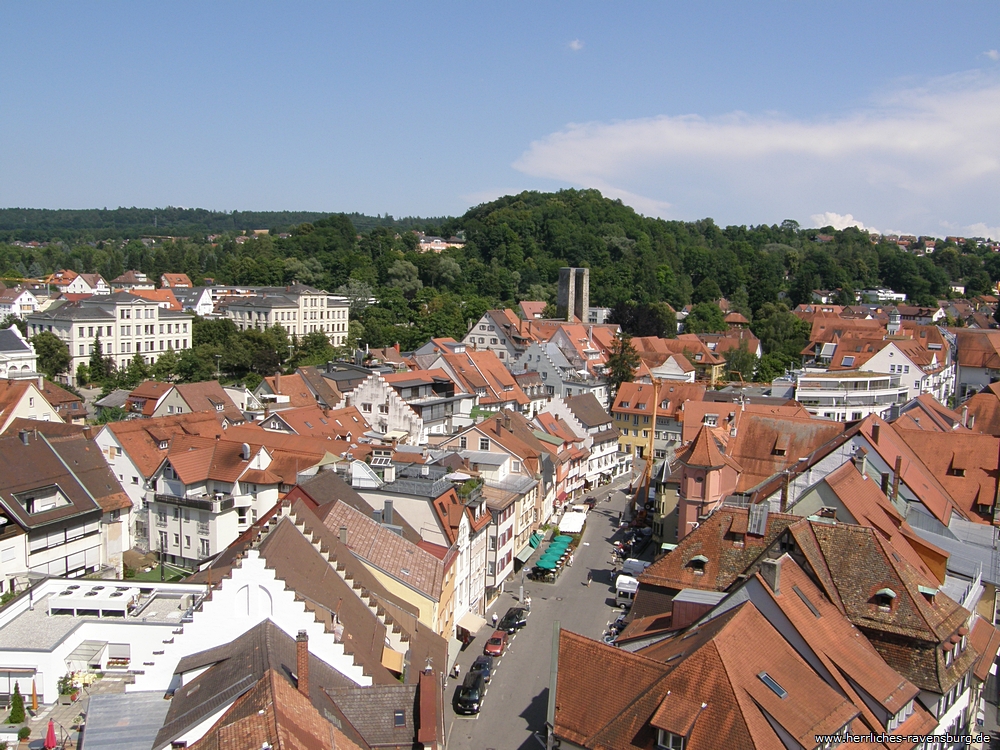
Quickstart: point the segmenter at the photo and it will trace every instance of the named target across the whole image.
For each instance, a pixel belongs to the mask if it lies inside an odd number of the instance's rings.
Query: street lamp
[[[217,380],[221,379],[221,372],[220,368],[222,355],[220,354],[215,354],[214,356],[216,360],[216,370]]]

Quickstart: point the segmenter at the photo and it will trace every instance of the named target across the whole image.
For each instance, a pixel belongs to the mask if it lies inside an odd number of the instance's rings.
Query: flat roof
[[[106,622],[117,625],[126,624],[180,624],[185,611],[182,593],[170,592],[153,595],[146,594],[140,601],[140,609],[136,615],[129,618],[80,614],[49,614],[49,606],[60,610],[59,591],[35,599],[33,609],[27,608],[0,628],[0,650],[23,650],[28,649],[50,651],[78,627],[87,622]]]

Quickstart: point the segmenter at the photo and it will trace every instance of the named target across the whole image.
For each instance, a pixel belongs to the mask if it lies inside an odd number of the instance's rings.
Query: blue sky
[[[292,209],[421,215],[460,214],[472,205],[523,189],[595,187],[649,215],[688,220],[710,216],[721,224],[774,223],[790,217],[808,225],[860,223],[876,230],[936,234],[1000,234],[1000,5],[994,2],[778,3],[559,2],[537,3],[7,3],[0,4],[0,25],[6,32],[0,55],[0,205],[56,208],[173,205],[228,210]]]

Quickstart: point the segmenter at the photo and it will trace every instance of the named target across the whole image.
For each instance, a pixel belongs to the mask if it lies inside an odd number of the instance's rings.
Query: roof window
[[[402,710],[394,710],[393,724],[394,728],[398,728],[405,727],[406,724],[405,719],[405,712]]]
[[[705,566],[708,562],[708,558],[702,555],[698,555],[690,559],[688,564],[692,571],[696,575],[703,575],[705,571]]]
[[[855,357],[853,356],[844,356],[842,359],[841,365],[846,367],[850,367],[854,365]]]
[[[887,612],[891,610],[892,603],[897,595],[891,588],[882,588],[876,592],[873,599],[875,604],[880,611]]]
[[[773,678],[766,672],[762,672],[758,674],[758,678],[771,690],[780,698],[783,699],[787,696],[787,691]]]

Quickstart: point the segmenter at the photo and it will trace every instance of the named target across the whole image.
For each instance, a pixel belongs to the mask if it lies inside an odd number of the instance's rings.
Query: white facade
[[[127,687],[127,692],[147,690],[166,691],[172,684],[176,667],[181,658],[230,642],[267,618],[293,639],[301,629],[309,635],[309,651],[359,686],[372,685],[371,679],[345,650],[334,633],[326,633],[324,627],[306,607],[307,602],[296,600],[296,593],[275,577],[274,571],[266,566],[258,551],[251,549],[231,572],[193,614],[191,622],[183,624],[183,632],[175,635],[172,642],[158,648],[164,652],[155,657],[155,664],[145,667],[145,674],[137,675],[135,684]],[[331,564],[331,573],[337,569]]]
[[[371,426],[373,431],[388,438],[395,437],[399,442],[412,445],[425,443],[427,439],[422,420],[384,379],[375,372],[367,378],[342,400],[334,409],[340,409],[350,406],[357,407]]]
[[[226,316],[233,320],[240,330],[256,329],[261,330],[277,325],[285,329],[290,336],[301,336],[318,331],[326,333],[333,346],[344,346],[348,332],[350,300],[306,287],[291,287],[287,289],[260,290],[255,294],[228,299],[224,309]]]
[[[908,388],[901,384],[901,375],[890,375],[864,372],[844,371],[827,373],[805,373],[799,374],[795,391],[795,400],[800,402],[811,415],[838,421],[857,421],[874,413],[885,418],[893,404],[904,404],[908,399]]]
[[[860,367],[861,371],[881,373],[900,376],[900,384],[907,388],[907,401],[925,393],[931,394],[938,402],[945,404],[954,391],[955,368],[953,363],[943,363],[947,352],[934,352],[932,363],[924,368],[912,360],[892,342],[879,351]]]
[[[68,345],[71,361],[67,377],[70,383],[75,383],[77,367],[81,364],[89,364],[96,337],[100,337],[103,355],[112,357],[119,368],[126,368],[136,353],[140,354],[147,364],[152,364],[167,350],[181,351],[191,347],[192,319],[189,314],[164,310],[155,302],[124,293],[116,294],[91,298],[78,303],[65,303],[28,317],[29,337],[45,331],[53,333]]]
[[[37,356],[32,346],[20,332],[16,326],[11,326],[6,333],[0,333],[0,343],[5,343],[5,348],[0,349],[0,379],[12,378],[29,375],[37,372]],[[10,338],[16,336],[17,342]],[[7,343],[2,341],[8,339]]]
[[[38,310],[39,306],[39,301],[35,295],[29,290],[25,289],[7,289],[0,297],[0,318],[11,315],[23,320],[30,314]]]

